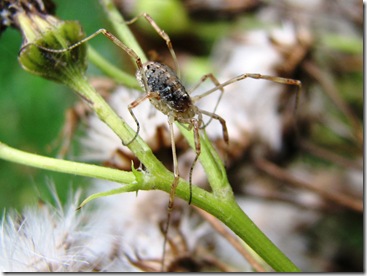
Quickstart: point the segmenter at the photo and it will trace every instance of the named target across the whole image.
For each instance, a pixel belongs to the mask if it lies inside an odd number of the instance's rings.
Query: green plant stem
[[[133,49],[140,58],[143,63],[148,60],[144,52],[141,48],[139,44],[130,30],[127,25],[126,22],[114,5],[113,1],[109,0],[100,0],[101,5],[103,6],[107,14],[107,18],[109,19],[115,30],[118,38],[126,44],[129,48]]]
[[[107,180],[120,183],[135,183],[136,181],[134,174],[131,172],[127,172],[99,166],[95,165],[59,159],[42,156],[35,154],[25,152],[11,147],[1,142],[0,143],[0,158],[11,162],[15,162],[21,164],[42,169],[82,176],[104,179]]]
[[[108,76],[115,80],[116,82],[125,86],[128,87],[136,89],[141,89],[135,78],[130,74],[126,73],[115,66],[102,57],[92,46],[88,45],[88,57],[91,62],[95,65],[104,73]]]
[[[73,89],[85,99],[100,119],[110,127],[114,131],[124,144],[128,144],[135,136],[135,131],[128,126],[125,121],[120,118],[105,101],[85,79],[77,78],[75,82],[69,84]],[[166,172],[168,171],[163,165],[155,156],[147,144],[138,136],[135,140],[128,145],[129,148],[150,172]]]
[[[195,197],[197,187],[193,187],[193,199],[192,204],[208,212],[220,220],[225,224],[245,242],[265,261],[276,271],[289,272],[295,272],[300,271],[289,259],[284,253],[277,248],[269,239],[251,220],[243,211],[237,203],[235,199],[222,162],[218,154],[214,149],[205,133],[201,137],[201,146],[202,152],[199,157],[200,161],[206,172],[210,186],[213,192],[208,195],[204,199]],[[184,135],[192,148],[195,148],[193,134],[185,128],[178,125],[182,134]]]

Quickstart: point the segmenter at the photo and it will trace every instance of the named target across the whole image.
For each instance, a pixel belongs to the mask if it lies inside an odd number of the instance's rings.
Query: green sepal
[[[136,169],[135,169],[133,161],[131,161],[131,171],[135,177],[136,181],[136,183],[140,185],[144,184],[144,171],[143,173],[140,171]]]

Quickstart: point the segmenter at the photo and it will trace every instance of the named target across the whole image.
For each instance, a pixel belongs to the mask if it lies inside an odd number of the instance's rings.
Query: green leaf
[[[93,194],[88,197],[81,203],[77,209],[78,210],[80,209],[89,202],[95,199],[108,196],[119,194],[127,192],[137,191],[139,190],[139,186],[136,184],[127,184],[129,185],[124,185],[123,187],[111,190],[105,192],[101,192]]]

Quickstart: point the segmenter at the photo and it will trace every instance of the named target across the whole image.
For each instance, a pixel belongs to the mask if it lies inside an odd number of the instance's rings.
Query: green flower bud
[[[68,50],[68,48],[83,39],[85,35],[80,25],[77,21],[63,21],[49,14],[49,10],[42,1],[10,0],[4,0],[1,5],[3,10],[1,20],[3,25],[15,27],[21,31],[23,36],[23,46],[18,57],[19,62],[24,69],[32,73],[54,81],[60,82],[69,86],[75,87],[74,83],[83,78],[87,67],[86,60],[86,44],[81,44]]]
[[[20,18],[23,33],[25,37],[25,45],[21,50],[18,58],[21,65],[24,69],[34,74],[39,75],[45,78],[63,83],[67,85],[74,81],[76,77],[82,77],[87,69],[86,58],[86,45],[82,44],[70,50],[65,50],[70,46],[80,41],[85,36],[79,23],[75,21],[61,21],[51,16],[47,16],[43,18],[33,15],[29,17]],[[58,52],[53,50],[63,50]]]

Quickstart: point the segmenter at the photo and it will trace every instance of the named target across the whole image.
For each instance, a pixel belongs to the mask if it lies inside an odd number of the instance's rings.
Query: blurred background
[[[131,1],[115,1],[127,20],[147,11],[165,32],[169,34],[176,52],[185,83],[194,84],[204,73],[213,72],[222,81],[243,73],[256,73],[276,75],[302,80],[303,87],[296,113],[294,109],[294,87],[282,87],[275,98],[264,96],[262,87],[253,89],[257,92],[253,102],[235,106],[223,98],[217,112],[224,117],[231,128],[229,132],[234,146],[230,148],[228,174],[237,196],[245,202],[243,208],[254,217],[278,216],[287,213],[281,207],[279,213],[268,213],[272,208],[275,212],[279,203],[300,212],[312,211],[312,215],[284,217],[293,220],[292,228],[279,231],[297,231],[302,234],[314,266],[308,271],[363,271],[363,31],[363,10],[362,1],[315,0],[311,1],[241,1],[237,0],[207,1],[183,0]],[[80,100],[64,86],[33,76],[21,69],[16,59],[22,40],[18,31],[9,28],[0,35],[0,141],[18,149],[49,156],[56,156],[61,143],[60,133],[65,121],[65,111]],[[65,198],[70,187],[88,186],[88,179],[29,168],[0,160],[0,205],[2,209],[14,208],[21,210],[24,206],[34,204],[41,198],[46,201],[49,196],[48,182],[54,182],[61,198]],[[55,1],[57,17],[66,20],[79,20],[87,35],[101,28],[112,30],[98,1]],[[159,59],[168,64],[172,62],[164,42],[142,18],[130,27],[148,56],[159,55]],[[89,42],[99,53],[124,70],[134,75],[134,67],[123,52],[102,36]],[[247,105],[257,107],[256,116],[241,120],[244,126],[238,125],[238,116]],[[89,76],[103,75],[92,63],[89,67]],[[261,48],[262,53],[250,52],[240,59],[236,54]],[[210,138],[222,149],[220,133]],[[72,147],[74,157],[78,155],[79,146],[75,140]],[[273,101],[268,105],[255,105],[262,100]],[[260,214],[258,206],[269,206],[264,212]],[[280,125],[275,131],[270,130],[273,124]],[[245,98],[248,94],[242,93],[238,97]],[[207,129],[209,136],[216,131]],[[252,206],[246,204],[252,201],[257,201]],[[259,41],[267,47],[257,46]],[[269,116],[271,123],[264,121]]]

